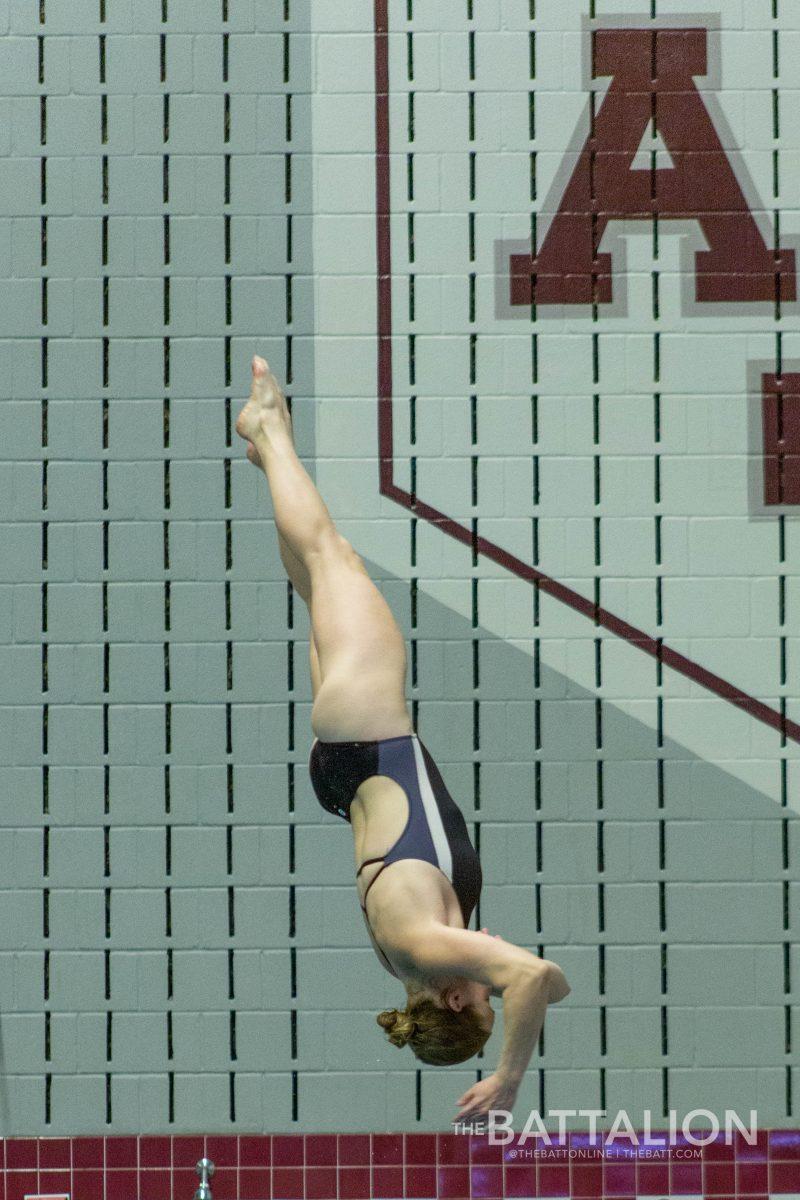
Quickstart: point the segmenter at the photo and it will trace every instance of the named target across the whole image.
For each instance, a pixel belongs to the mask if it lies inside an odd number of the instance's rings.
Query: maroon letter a
[[[705,28],[649,29],[604,29],[594,32],[594,75],[614,76],[537,257],[513,255],[510,262],[512,305],[606,303],[612,300],[612,255],[596,251],[608,222],[615,219],[695,219],[700,225],[710,248],[695,255],[696,300],[707,302],[739,302],[793,300],[796,293],[794,252],[769,249],[763,239],[692,76],[707,74]],[[631,165],[652,118],[675,164],[672,169],[631,170]]]

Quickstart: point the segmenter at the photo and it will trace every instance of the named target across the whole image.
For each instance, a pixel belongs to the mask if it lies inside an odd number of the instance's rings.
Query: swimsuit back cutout
[[[314,740],[309,762],[312,785],[322,808],[349,821],[349,809],[358,787],[373,775],[385,775],[399,784],[406,794],[409,811],[406,825],[400,836],[382,857],[366,859],[358,868],[357,877],[366,866],[376,862],[383,864],[369,882],[361,902],[367,924],[366,906],[367,894],[378,877],[391,863],[405,859],[428,861],[444,873],[454,889],[466,928],[480,893],[482,878],[478,856],[470,840],[464,817],[448,791],[432,757],[415,733],[377,741],[332,743]]]

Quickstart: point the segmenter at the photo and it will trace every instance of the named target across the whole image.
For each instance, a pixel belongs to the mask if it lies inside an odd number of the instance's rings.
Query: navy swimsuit
[[[384,856],[365,860],[358,869],[357,876],[369,864],[379,862],[383,864],[370,881],[360,904],[369,928],[365,902],[369,890],[383,870],[393,862],[410,859],[426,861],[441,870],[451,884],[458,900],[466,928],[480,893],[482,878],[479,858],[470,840],[464,817],[449,793],[433,758],[415,733],[378,741],[324,742],[315,739],[310,754],[309,767],[312,785],[320,804],[326,811],[349,821],[349,810],[357,789],[367,779],[376,775],[388,776],[402,787],[408,799],[409,815],[404,831]]]

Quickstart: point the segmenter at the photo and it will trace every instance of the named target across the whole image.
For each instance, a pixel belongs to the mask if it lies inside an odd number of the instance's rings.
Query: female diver
[[[543,1024],[547,1006],[564,998],[570,990],[560,967],[496,936],[466,928],[481,889],[481,869],[464,821],[427,749],[413,730],[405,699],[406,655],[405,642],[387,604],[349,542],[338,533],[323,500],[295,452],[289,410],[279,385],[263,358],[254,357],[252,393],[235,423],[238,434],[248,442],[247,458],[265,472],[271,492],[282,560],[292,584],[310,609],[310,666],[313,695],[310,771],[314,790],[323,808],[349,821],[354,835],[357,885],[369,937],[383,965],[404,984],[408,1000],[403,1010],[384,1011],[376,1018],[396,1047],[409,1044],[420,1061],[440,1065],[460,1063],[477,1053],[489,1038],[495,1018],[489,997],[503,998],[504,1040],[496,1071],[461,1095],[456,1121],[480,1119],[492,1109],[511,1109]]]

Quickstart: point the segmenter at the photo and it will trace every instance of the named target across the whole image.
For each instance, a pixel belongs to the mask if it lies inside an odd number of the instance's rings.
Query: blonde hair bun
[[[388,1037],[392,1044],[400,1048],[405,1047],[417,1031],[417,1025],[413,1018],[406,1012],[394,1009],[381,1012],[376,1019],[378,1023],[387,1033]]]
[[[385,1010],[376,1016],[377,1023],[385,1030],[388,1040],[399,1049],[410,1044],[417,1059],[431,1065],[449,1065],[463,1062],[478,1052],[488,1039],[491,1029],[491,1022],[487,1022],[485,1014],[470,1004],[457,1012],[444,1005],[437,1005],[430,996],[420,999],[410,999],[407,1010]]]

